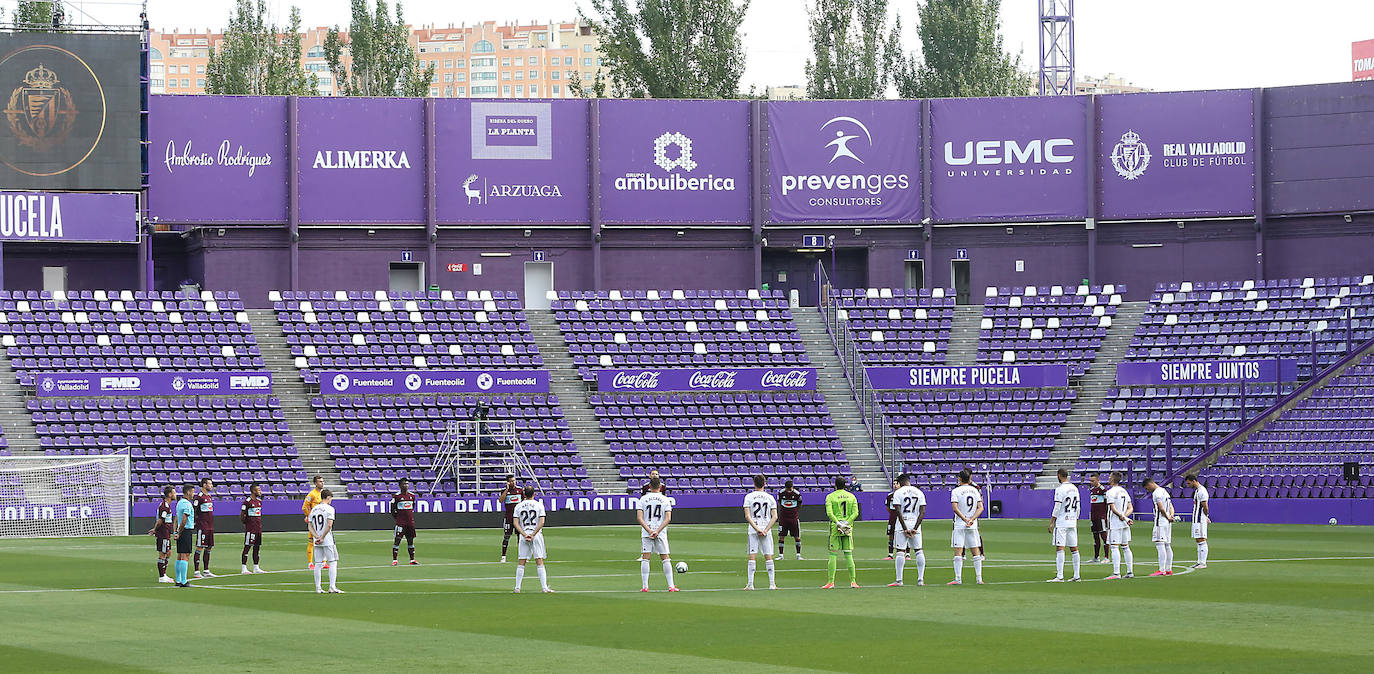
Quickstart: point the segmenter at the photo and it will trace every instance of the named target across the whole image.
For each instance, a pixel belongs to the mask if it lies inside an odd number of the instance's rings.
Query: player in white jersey
[[[1105,579],[1113,580],[1122,578],[1121,565],[1124,556],[1126,568],[1125,579],[1133,578],[1133,554],[1130,547],[1132,518],[1134,512],[1132,500],[1129,493],[1122,485],[1123,474],[1118,471],[1112,473],[1109,480],[1111,486],[1106,495],[1108,510],[1109,531],[1108,540],[1113,566],[1113,574]]]
[[[321,502],[312,509],[307,518],[311,539],[314,545],[315,561],[324,563],[314,565],[313,571],[317,593],[326,593],[320,584],[323,567],[327,566],[329,571],[329,593],[343,593],[337,588],[338,554],[333,535],[335,519],[335,510],[332,506],[332,492],[325,488],[320,494]]]
[[[924,519],[927,503],[924,493],[918,488],[910,484],[910,475],[904,473],[897,477],[897,489],[893,492],[891,501],[896,517],[893,540],[895,551],[895,581],[889,587],[903,587],[904,568],[908,558],[914,555],[917,565],[918,578],[917,585],[924,586],[925,557],[923,551],[921,527]]]
[[[776,590],[774,561],[771,551],[773,547],[772,527],[777,521],[778,510],[777,503],[773,496],[765,491],[766,480],[763,475],[757,474],[752,478],[756,489],[745,496],[743,504],[745,515],[745,520],[749,527],[746,533],[748,558],[747,569],[747,584],[744,590],[753,590],[757,556],[761,550],[765,557],[765,565],[769,581],[769,590]]]
[[[1158,570],[1149,576],[1163,576],[1172,575],[1173,552],[1172,547],[1172,523],[1177,520],[1168,490],[1160,485],[1152,478],[1147,478],[1142,485],[1151,495],[1154,513],[1154,524],[1152,532],[1152,540],[1155,544],[1158,556]]]
[[[543,593],[555,592],[549,585],[545,565],[546,554],[544,539],[542,535],[546,519],[546,510],[540,501],[534,499],[535,490],[531,485],[523,488],[523,499],[513,511],[513,525],[519,536],[514,593],[520,593],[528,559],[534,559]]]
[[[651,554],[657,554],[661,561],[669,592],[679,592],[674,583],[673,572],[666,529],[671,519],[672,502],[662,493],[662,483],[659,477],[651,477],[649,484],[649,491],[640,497],[637,520],[642,529],[641,536],[641,566],[642,592],[649,592],[650,558]]]
[[[1077,487],[1070,483],[1068,469],[1061,468],[1056,472],[1059,483],[1054,495],[1054,506],[1048,530],[1052,535],[1052,544],[1056,550],[1056,576],[1046,582],[1064,582],[1065,547],[1071,551],[1073,567],[1073,575],[1068,582],[1079,582],[1081,561],[1078,545],[1078,533],[1077,528],[1080,515],[1080,502],[1081,496]]]
[[[951,493],[951,501],[953,508],[953,524],[952,547],[954,551],[954,580],[947,585],[962,585],[963,552],[967,547],[974,564],[977,584],[983,584],[982,569],[981,540],[977,525],[977,521],[984,511],[984,504],[980,491],[971,485],[971,472],[965,468],[957,475],[958,485]]]
[[[1191,473],[1185,476],[1185,482],[1188,487],[1194,490],[1193,503],[1193,519],[1191,533],[1197,544],[1197,561],[1193,568],[1198,569],[1206,569],[1209,549],[1208,544],[1208,525],[1210,521],[1209,494],[1207,488],[1200,484],[1195,473]]]

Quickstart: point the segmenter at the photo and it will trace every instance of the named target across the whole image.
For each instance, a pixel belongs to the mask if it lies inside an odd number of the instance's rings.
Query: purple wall
[[[1307,86],[1272,88],[1263,91],[1265,145],[1267,166],[1266,211],[1271,214],[1286,214],[1374,210],[1374,85],[1368,81]]]
[[[10,242],[4,244],[3,287],[12,290],[42,290],[42,266],[67,266],[67,289],[72,290],[86,290],[132,287],[138,284],[138,246],[130,244],[67,244],[59,245],[27,244]]]
[[[753,287],[752,247],[749,230],[682,230],[685,236],[678,238],[675,229],[651,230],[618,230],[603,229],[602,251],[603,287],[608,289],[659,288],[739,289]]]
[[[937,228],[933,235],[933,256],[927,267],[928,285],[952,287],[950,260],[955,259],[958,248],[966,249],[969,261],[973,302],[981,304],[987,286],[1062,285],[1077,285],[1087,274],[1087,231],[1080,225],[1019,225],[1011,228],[1013,234],[1006,234],[1007,227],[956,228]],[[1024,272],[1016,272],[1016,260],[1024,261]]]

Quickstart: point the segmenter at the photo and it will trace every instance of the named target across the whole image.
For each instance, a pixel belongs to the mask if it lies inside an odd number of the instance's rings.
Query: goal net
[[[97,456],[39,457],[0,457],[0,538],[70,537],[85,536],[128,536],[130,492],[129,459],[125,454]]]

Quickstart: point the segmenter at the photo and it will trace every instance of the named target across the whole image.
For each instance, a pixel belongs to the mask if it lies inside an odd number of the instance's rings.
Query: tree
[[[50,1],[26,0],[19,0],[12,14],[13,22],[16,26],[35,28],[51,29],[54,7],[54,3]]]
[[[900,63],[895,78],[899,95],[907,98],[1021,96],[1028,92],[1031,79],[1021,71],[1021,57],[1005,54],[999,28],[1000,0],[925,0],[918,7],[919,27],[922,57],[919,63],[914,55]]]
[[[368,0],[351,0],[352,17],[346,40],[336,25],[327,32],[325,44],[325,54],[339,93],[346,96],[397,96],[424,97],[429,95],[436,69],[433,65],[423,68],[409,42],[409,31],[403,19],[403,10],[400,4],[396,4],[394,21],[390,16],[386,0],[376,0],[375,12],[369,12]],[[345,49],[350,63],[344,63]]]
[[[748,8],[749,0],[633,0],[634,8],[629,7],[631,0],[590,0],[598,18],[589,18],[579,7],[579,14],[599,36],[609,83],[602,87],[616,97],[691,98],[735,98],[739,96],[739,83],[744,71],[745,58],[740,27]],[[576,91],[584,89],[579,79]]]
[[[301,21],[299,8],[292,6],[290,14],[290,23],[284,32],[266,21],[266,0],[238,0],[222,42],[211,54],[206,70],[206,92],[212,94],[241,95],[316,95],[318,80],[313,73],[306,73],[301,64]]]
[[[808,97],[818,99],[871,99],[884,97],[896,66],[902,56],[900,44],[901,21],[897,19],[889,29],[888,0],[817,0],[807,7],[814,59],[808,59],[805,67]]]

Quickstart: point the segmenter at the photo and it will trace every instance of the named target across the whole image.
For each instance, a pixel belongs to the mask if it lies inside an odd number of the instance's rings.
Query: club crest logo
[[[332,379],[332,383],[335,390],[339,392],[346,391],[350,385],[350,381],[348,375],[344,374],[337,374]]]
[[[37,67],[28,71],[23,78],[23,83],[12,91],[5,112],[9,127],[18,139],[21,145],[39,152],[46,152],[65,140],[75,124],[78,112],[69,91],[61,86],[57,73],[40,63]]]
[[[407,376],[404,382],[407,389],[413,391],[418,390],[423,382],[420,375],[412,373]]]
[[[96,149],[105,130],[107,108],[104,91],[99,80],[89,66],[77,55],[65,49],[51,45],[31,45],[22,47],[0,57],[0,100],[3,104],[4,125],[0,133],[0,161],[19,172],[32,176],[51,176],[65,173],[84,163]]]
[[[687,172],[691,172],[698,166],[692,157],[692,140],[680,132],[667,132],[656,138],[654,142],[654,163],[664,170],[670,172],[675,168],[680,167]],[[668,158],[668,147],[677,146],[679,153],[677,158]]]
[[[833,148],[834,152],[828,163],[833,163],[841,157],[847,157],[863,165],[864,161],[849,148],[849,143],[861,137],[856,133],[846,133],[846,129],[840,127],[847,125],[852,128],[848,130],[861,132],[871,148],[873,144],[873,139],[865,124],[854,118],[847,116],[833,117],[820,126],[822,131],[833,124],[837,125],[834,139],[827,143],[824,147]]]
[[[1118,174],[1127,180],[1134,180],[1140,178],[1149,167],[1151,156],[1148,146],[1144,143],[1139,135],[1132,130],[1128,130],[1114,147],[1111,154],[1112,164]]]

